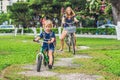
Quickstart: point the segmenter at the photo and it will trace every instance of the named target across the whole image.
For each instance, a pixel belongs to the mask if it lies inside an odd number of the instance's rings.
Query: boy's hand
[[[33,39],[34,42],[37,42],[39,40]]]
[[[40,37],[38,37],[32,40],[35,42],[39,41]]]
[[[50,41],[48,41],[48,44],[53,43]]]

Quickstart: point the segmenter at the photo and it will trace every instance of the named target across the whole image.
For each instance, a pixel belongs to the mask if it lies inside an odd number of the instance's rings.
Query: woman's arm
[[[61,24],[62,28],[65,23],[65,19],[66,18],[62,17],[62,18]]]
[[[62,24],[66,23],[65,22],[65,18],[63,16],[62,18]]]
[[[74,19],[75,22],[79,22],[76,18],[75,16]]]

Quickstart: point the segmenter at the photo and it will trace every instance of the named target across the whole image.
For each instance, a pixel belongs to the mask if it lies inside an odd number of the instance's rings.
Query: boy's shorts
[[[44,46],[42,47],[44,51],[48,51],[51,50],[54,54],[54,48],[52,47],[49,48]]]

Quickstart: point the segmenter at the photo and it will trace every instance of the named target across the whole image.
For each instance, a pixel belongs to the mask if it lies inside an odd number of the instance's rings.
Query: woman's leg
[[[74,33],[75,45],[75,49],[76,47],[76,34]]]
[[[60,50],[63,50],[64,46],[64,39],[67,33],[67,31],[63,30],[61,36],[60,42],[62,43],[60,43],[61,47]]]

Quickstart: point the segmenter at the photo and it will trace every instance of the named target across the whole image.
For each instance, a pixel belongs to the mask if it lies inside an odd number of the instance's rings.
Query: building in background
[[[7,13],[7,6],[10,5],[11,5],[16,2],[21,1],[28,1],[26,0],[0,0],[0,13],[3,13],[1,12]]]

